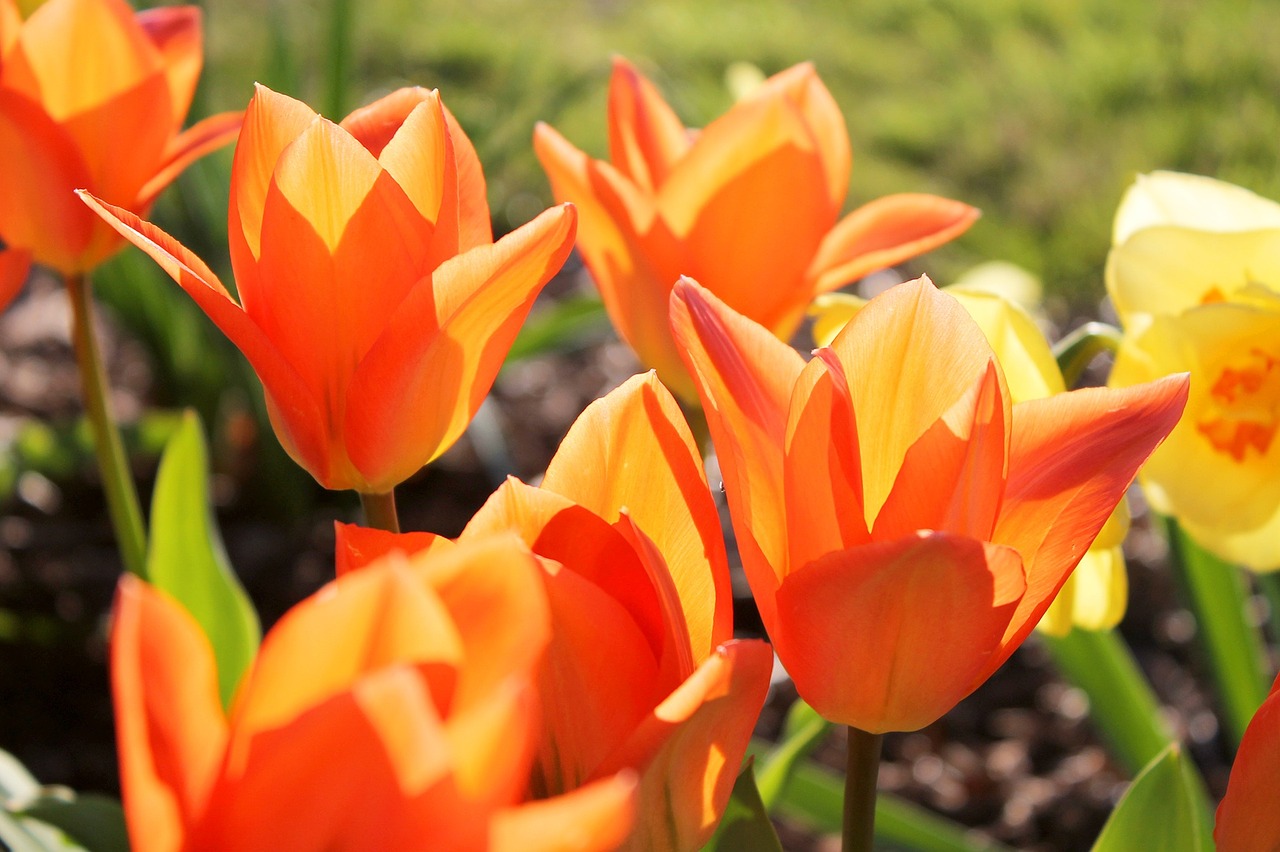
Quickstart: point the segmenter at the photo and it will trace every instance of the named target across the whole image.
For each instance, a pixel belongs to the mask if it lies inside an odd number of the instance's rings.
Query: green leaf
[[[704,852],[782,852],[782,847],[762,801],[755,781],[752,758],[748,758],[735,783],[730,799],[714,836],[704,848]]]
[[[509,364],[524,359],[548,353],[574,349],[597,337],[602,336],[609,327],[609,322],[602,303],[598,297],[584,296],[563,300],[533,314],[526,322],[509,352],[505,363]]]
[[[1177,743],[1170,745],[1138,775],[1109,818],[1093,848],[1094,852],[1125,852],[1136,849],[1158,849],[1164,852],[1210,852],[1213,848],[1212,827],[1201,803],[1199,781],[1192,764]]]
[[[778,803],[798,763],[813,752],[823,740],[831,725],[803,700],[797,700],[788,711],[781,742],[762,758],[757,783],[761,798],[766,808],[771,811]]]
[[[35,820],[60,830],[68,838],[91,852],[129,852],[129,844],[124,814],[120,803],[108,797],[95,794],[82,794],[73,796],[49,795],[41,796],[20,812],[21,816]]]
[[[152,504],[150,551],[148,555],[148,575],[150,582],[179,601],[201,626],[212,646],[217,664],[220,694],[224,707],[229,705],[241,677],[255,655],[260,638],[259,622],[251,603],[229,563],[209,505],[206,444],[198,417],[189,410],[167,445],[159,467]]]

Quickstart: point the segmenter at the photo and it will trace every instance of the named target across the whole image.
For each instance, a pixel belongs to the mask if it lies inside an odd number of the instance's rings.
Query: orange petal
[[[0,88],[0,162],[6,163],[5,178],[0,183],[0,237],[6,244],[30,249],[36,262],[53,267],[65,274],[81,271],[79,260],[95,232],[96,222],[92,214],[84,210],[72,194],[73,189],[90,185],[90,172],[72,139],[43,110],[39,104],[20,95]]]
[[[813,283],[811,293],[823,293],[838,289],[875,271],[895,265],[946,243],[965,232],[980,217],[980,211],[968,205],[936,196],[921,194],[895,194],[874,200],[856,209],[843,218],[825,237],[809,268],[808,277]]]
[[[530,670],[498,686],[481,703],[455,709],[448,721],[447,734],[454,778],[460,793],[467,799],[490,808],[502,807],[522,798],[527,794],[530,782],[530,770],[543,730],[541,710],[533,678],[534,672]]]
[[[122,235],[152,257],[197,303],[226,336],[243,352],[263,384],[278,436],[288,453],[318,479],[323,480],[331,463],[328,455],[324,421],[308,389],[259,328],[232,299],[220,281],[202,261],[166,233],[125,210],[102,202],[87,193],[81,193],[80,198]]]
[[[0,57],[7,53],[16,42],[18,37],[18,32],[22,25],[22,15],[14,0],[0,0]]]
[[[795,103],[811,133],[813,142],[821,157],[829,186],[830,203],[837,210],[842,206],[848,190],[852,160],[852,153],[844,118],[836,102],[818,76],[812,64],[807,61],[774,75],[764,82],[753,97],[768,97],[776,90]]]
[[[654,192],[661,187],[677,162],[683,157],[690,147],[690,134],[653,85],[623,58],[615,56],[609,90],[608,115],[610,158],[613,165],[644,191]]]
[[[940,532],[872,544],[830,554],[788,575],[777,592],[777,619],[770,632],[781,661],[794,680],[800,695],[828,720],[875,733],[916,730],[938,719],[977,686],[974,680],[998,645],[1025,587],[1021,561],[1016,550]]]
[[[1008,483],[992,540],[1017,549],[1027,567],[1028,589],[988,670],[994,671],[1026,637],[1118,504],[1142,463],[1175,426],[1186,403],[1189,377],[1182,374],[1122,389],[1089,388],[1016,405],[1013,410]]]
[[[452,113],[446,106],[444,110],[453,149],[456,172],[458,208],[458,239],[459,251],[466,251],[477,246],[491,244],[493,240],[491,218],[487,197],[487,187],[480,160],[473,144]]]
[[[772,647],[758,640],[732,641],[721,646],[683,683],[649,714],[618,752],[607,761],[600,774],[612,773],[612,767],[632,767],[641,773],[637,825],[627,843],[629,849],[699,850],[716,829],[730,796],[743,757],[767,693],[773,665]]]
[[[170,103],[174,129],[181,124],[190,107],[203,62],[202,10],[195,6],[168,6],[138,11],[136,20],[158,51],[170,89]]]
[[[120,579],[111,630],[111,669],[123,797],[133,848],[140,851],[180,849],[191,826],[203,814],[227,741],[227,725],[218,695],[216,665],[211,646],[193,618],[174,602],[139,579],[126,575]]]
[[[432,533],[419,532],[395,533],[334,521],[336,543],[335,552],[336,572],[338,576],[365,567],[390,553],[399,553],[408,556],[437,549],[445,550],[453,545],[450,540]]]
[[[675,400],[652,374],[632,378],[615,391],[590,405],[575,421],[549,464],[541,487],[569,498],[610,523],[617,523],[623,511],[654,544],[673,579],[697,663],[713,652],[716,646],[732,637],[732,594],[718,513],[709,490],[698,449]]]
[[[999,367],[993,357],[977,383],[931,426],[907,452],[890,494],[876,520],[872,536],[879,541],[911,535],[918,530],[943,530],[979,540],[989,540],[1001,505],[1008,454],[1009,401],[1000,384]]]
[[[489,848],[495,852],[610,852],[618,848],[630,832],[634,818],[636,780],[633,773],[624,772],[580,788],[564,795],[527,803],[497,813],[492,824]]]
[[[743,563],[766,624],[771,622],[774,590],[786,563],[787,535],[783,495],[783,449],[791,391],[805,365],[800,355],[765,329],[737,313],[691,279],[681,279],[671,296],[671,325],[681,353],[697,385],[721,467]]]
[[[1276,679],[1268,697],[1252,718],[1243,737],[1231,771],[1226,794],[1217,810],[1214,837],[1217,848],[1231,852],[1268,852],[1280,847],[1280,817],[1275,808],[1275,783],[1280,770],[1280,678]]]
[[[233,141],[238,137],[243,119],[243,112],[226,112],[211,116],[197,123],[171,140],[166,150],[165,162],[139,191],[135,207],[140,210],[147,209],[162,190],[193,162]]]
[[[357,369],[349,389],[345,422],[348,453],[374,492],[388,490],[444,451],[461,435],[487,393],[538,292],[560,268],[572,247],[576,215],[571,205],[551,209],[490,246],[477,247],[444,263],[401,303]]]
[[[869,302],[833,341],[830,348],[842,364],[855,409],[862,464],[864,507],[867,523],[872,526],[893,486],[909,448],[978,381],[987,368],[993,353],[981,330],[955,299],[938,291],[926,277],[894,287]]]
[[[31,251],[17,248],[0,249],[0,313],[14,299],[21,290],[27,279],[31,264]]]

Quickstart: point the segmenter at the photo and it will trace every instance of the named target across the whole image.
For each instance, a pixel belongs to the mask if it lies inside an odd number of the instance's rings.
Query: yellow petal
[[[1173,225],[1196,230],[1225,232],[1254,230],[1280,227],[1280,204],[1261,197],[1241,187],[1204,176],[1164,171],[1158,171],[1147,175],[1139,175],[1122,197],[1116,216],[1113,232],[1113,243],[1119,245],[1144,228],[1165,225]]]

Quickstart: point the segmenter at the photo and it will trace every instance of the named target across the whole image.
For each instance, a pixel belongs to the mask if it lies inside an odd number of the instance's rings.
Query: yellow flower
[[[1280,205],[1235,186],[1204,177],[1163,172],[1140,177],[1122,199],[1115,225],[1113,248],[1107,264],[1107,287],[1124,327],[1125,335],[1109,384],[1129,386],[1171,371],[1191,371],[1193,388],[1183,420],[1149,461],[1139,479],[1154,508],[1175,517],[1195,540],[1222,558],[1261,571],[1280,569],[1280,443],[1274,440],[1280,416]]]
[[[955,297],[981,328],[1003,369],[1012,403],[1048,397],[1066,391],[1064,380],[1047,341],[1030,315],[1016,303],[983,287],[956,284],[944,290]],[[1129,529],[1129,512],[1122,500],[1038,624],[1038,629],[1055,636],[1064,636],[1075,626],[1092,631],[1112,628],[1123,618],[1127,600],[1127,577],[1121,545]],[[813,335],[817,344],[825,347],[866,301],[846,294],[831,294],[815,300]]]

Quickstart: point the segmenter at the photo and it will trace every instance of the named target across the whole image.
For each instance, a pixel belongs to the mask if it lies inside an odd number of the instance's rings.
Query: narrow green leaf
[[[1088,322],[1060,340],[1054,347],[1054,354],[1063,376],[1066,387],[1070,389],[1076,385],[1084,371],[1093,359],[1104,352],[1114,353],[1118,347],[1122,336],[1120,330],[1106,323],[1096,322]]]
[[[1199,781],[1190,760],[1176,743],[1170,745],[1138,775],[1109,818],[1093,848],[1095,852],[1126,852],[1137,849],[1158,849],[1164,852],[1208,852],[1213,849],[1212,827],[1201,803]]]
[[[129,844],[124,814],[120,803],[108,797],[95,794],[82,794],[69,797],[48,795],[40,797],[21,811],[21,815],[58,829],[72,841],[92,852],[129,852]]]
[[[729,801],[715,834],[704,848],[704,852],[782,852],[782,847],[760,796],[755,780],[752,759],[748,758],[736,781]]]
[[[598,297],[585,296],[564,300],[537,312],[528,319],[510,350],[506,360],[508,364],[524,359],[552,352],[559,352],[581,347],[590,341],[602,337],[609,327],[609,322],[602,303]]]
[[[69,847],[63,840],[63,835],[51,827],[28,819],[21,819],[0,808],[0,847],[13,852],[71,852],[76,847]]]
[[[762,758],[757,784],[761,798],[766,808],[771,811],[779,802],[798,763],[813,752],[825,737],[831,725],[803,700],[797,700],[788,711],[781,742]]]
[[[254,657],[260,637],[260,627],[252,605],[230,565],[209,504],[206,443],[198,417],[189,411],[166,447],[158,472],[152,504],[152,533],[148,564],[149,581],[178,600],[202,627],[213,648],[217,662],[220,696],[227,707],[244,672]]]

